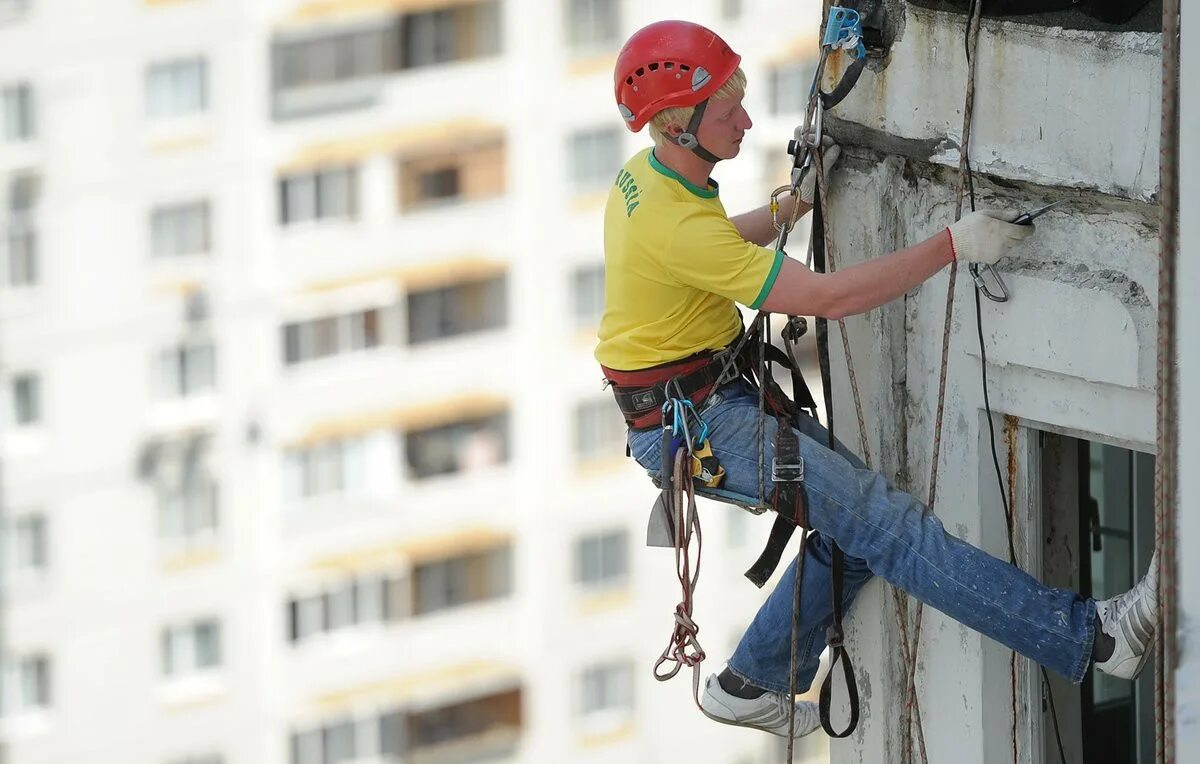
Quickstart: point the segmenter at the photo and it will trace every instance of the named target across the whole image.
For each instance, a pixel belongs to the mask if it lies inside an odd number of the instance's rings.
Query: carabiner
[[[1010,296],[1005,283],[998,272],[990,265],[975,263],[971,263],[969,268],[977,289],[988,299],[994,302],[1003,303],[1009,301]],[[994,293],[987,284],[982,273],[984,269],[991,274],[999,290],[999,294]]]

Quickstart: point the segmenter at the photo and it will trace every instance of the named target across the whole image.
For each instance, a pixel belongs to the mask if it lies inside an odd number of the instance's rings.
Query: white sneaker
[[[758,729],[783,737],[787,735],[790,706],[786,693],[776,693],[768,691],[756,699],[745,699],[729,694],[720,685],[716,674],[707,677],[701,700],[701,709],[709,718],[721,723]],[[795,718],[794,737],[798,738],[806,735],[821,727],[818,704],[810,702],[795,702]]]
[[[1127,679],[1135,679],[1144,666],[1151,652],[1149,648],[1153,642],[1157,623],[1158,605],[1158,562],[1156,553],[1152,558],[1148,573],[1131,590],[1110,600],[1097,602],[1097,610],[1103,631],[1115,639],[1115,648],[1109,660],[1095,663],[1097,669],[1112,676]]]

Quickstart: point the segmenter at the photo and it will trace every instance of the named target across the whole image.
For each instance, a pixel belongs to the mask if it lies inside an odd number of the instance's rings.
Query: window
[[[521,726],[521,689],[513,689],[508,691],[480,697],[410,714],[408,721],[410,733],[410,753],[417,757],[426,749],[455,744],[450,750],[468,752],[471,739],[479,739],[482,746],[485,735],[490,750],[506,731],[514,745]],[[511,751],[489,751],[489,756],[465,755],[459,760],[505,760],[511,756]]]
[[[385,28],[342,33],[324,37],[275,43],[273,51],[275,86],[278,91],[368,78],[397,69],[397,36],[393,26]]]
[[[379,761],[387,763],[399,760],[406,750],[406,717],[399,711],[389,710],[381,713],[371,713],[357,717],[339,716],[324,722],[315,728],[292,733],[290,739],[290,764],[347,764],[351,761]]]
[[[579,712],[582,717],[596,713],[633,710],[633,667],[627,660],[594,665],[584,670],[580,678]]]
[[[285,365],[294,365],[328,357],[377,347],[380,343],[379,309],[370,309],[343,315],[324,317],[301,322],[286,324],[283,328],[283,352]]]
[[[344,438],[324,441],[286,452],[285,457],[285,474],[287,478],[287,498],[293,502],[325,495],[360,495],[366,493],[367,443],[365,438]]]
[[[615,585],[626,581],[628,574],[628,533],[623,530],[616,530],[584,537],[577,541],[575,553],[575,582],[584,586]]]
[[[177,540],[192,540],[210,537],[218,528],[218,486],[210,468],[211,438],[205,434],[184,439],[154,443],[147,447],[143,455],[142,471],[150,480],[158,499],[159,531],[161,538]]]
[[[480,552],[475,552],[447,559],[425,562],[414,566],[412,574],[412,612],[415,617],[443,610],[505,597],[511,593],[511,547],[503,546]]]
[[[1056,26],[1068,29],[1085,29],[1118,32],[1138,31],[1161,32],[1161,4],[1142,0],[1107,0],[1103,2],[1077,4],[1077,0],[1043,0],[1036,2],[1029,0],[996,0],[984,7],[983,14],[987,16],[1017,17],[1016,22],[1031,25]],[[941,12],[950,9],[965,13],[971,8],[968,0],[909,0],[912,4],[935,8]]]
[[[147,113],[153,119],[176,118],[203,113],[207,108],[207,63],[202,57],[190,57],[152,63],[147,70],[146,85]]]
[[[568,44],[571,48],[580,49],[607,47],[618,42],[620,24],[618,0],[566,0],[566,35]]]
[[[288,642],[296,644],[320,634],[345,630],[364,625],[385,623],[397,620],[403,615],[405,607],[402,597],[404,590],[398,578],[384,575],[365,575],[340,582],[317,593],[289,598],[286,608]]]
[[[11,383],[12,399],[12,421],[17,427],[31,426],[40,423],[42,419],[41,389],[40,378],[36,373],[23,373],[14,376]]]
[[[569,139],[569,149],[572,185],[577,192],[605,188],[612,182],[621,164],[620,150],[622,137],[620,131],[614,128],[603,128],[575,132]]]
[[[416,210],[434,206],[491,199],[504,194],[506,186],[505,144],[502,135],[496,134],[465,140],[455,153],[439,151],[428,153],[415,152],[400,158],[397,165],[399,175],[400,205],[403,210]]]
[[[170,760],[169,764],[224,764],[224,758],[221,754],[215,753],[209,753],[211,754],[187,756],[183,758],[175,759]]]
[[[207,253],[210,249],[210,217],[209,206],[206,201],[195,201],[186,203],[155,208],[151,213],[151,252],[154,257],[174,257]]]
[[[468,473],[474,470],[508,462],[508,418],[507,411],[495,414],[407,432],[403,436],[409,475],[414,479],[419,480],[441,475]]]
[[[48,566],[47,524],[44,514],[30,514],[16,518],[12,525],[13,544],[12,555],[15,571],[40,573],[45,571]]]
[[[0,87],[0,139],[7,142],[17,142],[31,140],[34,136],[35,130],[33,97],[31,86],[27,82]],[[0,14],[3,14],[3,7],[0,3]]]
[[[735,20],[741,17],[743,10],[743,4],[742,0],[721,0],[721,10],[722,18],[726,20]]]
[[[769,102],[769,112],[774,115],[783,114],[802,114],[807,106],[809,89],[815,70],[815,62],[808,60],[798,60],[774,65],[769,70],[768,96]]]
[[[42,653],[6,659],[4,669],[5,673],[4,680],[0,685],[3,689],[3,713],[8,714],[50,708],[52,701],[51,674],[51,659]]]
[[[410,345],[418,345],[438,340],[504,327],[507,321],[507,279],[505,274],[491,278],[460,283],[411,293],[407,297],[408,317],[408,340]]]
[[[316,220],[353,219],[357,214],[357,194],[358,172],[355,166],[344,166],[314,170],[286,176],[279,179],[280,208],[280,223],[287,225]]]
[[[596,263],[575,268],[571,275],[571,307],[573,321],[576,327],[589,327],[595,325],[603,314],[605,302],[605,275],[603,263]]]
[[[36,229],[34,224],[40,184],[37,176],[29,174],[18,174],[10,177],[5,187],[3,216],[0,220],[0,228],[3,232],[3,244],[7,257],[2,278],[10,287],[26,287],[35,285],[39,279]]]
[[[400,21],[401,51],[401,66],[405,69],[434,65],[495,55],[500,52],[500,27],[501,23],[500,4],[498,0],[489,0],[472,5],[424,11],[403,16]]]
[[[164,676],[171,677],[184,676],[218,668],[222,664],[221,647],[221,631],[219,622],[212,619],[203,619],[187,624],[164,628],[162,632],[162,668]]]
[[[33,0],[0,0],[0,21],[5,21],[24,13],[28,8]]]
[[[189,340],[159,352],[157,360],[158,382],[158,391],[161,396],[167,398],[183,398],[213,389],[215,381],[214,344],[208,340]]]
[[[1042,577],[1049,585],[1076,588],[1082,597],[1108,599],[1131,588],[1146,573],[1154,548],[1154,456],[1120,447],[1049,433],[1038,433],[1041,446],[1041,534],[1031,533],[1031,539],[1042,543]],[[1116,679],[1090,668],[1081,685],[1074,687],[1051,676],[1059,719],[1078,719],[1075,735],[1063,726],[1063,746],[1069,760],[1143,764],[1155,761],[1153,671],[1149,668],[1134,682]],[[1057,752],[1053,723],[1043,706],[1044,750]],[[1044,692],[1036,673],[1027,684],[1032,692]]]
[[[578,461],[594,460],[623,453],[627,429],[621,413],[611,398],[605,397],[577,404],[574,417],[575,431],[574,450]]]

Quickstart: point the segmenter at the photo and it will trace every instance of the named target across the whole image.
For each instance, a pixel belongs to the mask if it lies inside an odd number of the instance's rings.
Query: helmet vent
[[[670,62],[668,61],[663,64],[664,68],[670,70],[668,69],[673,69],[675,65],[674,62]]]
[[[628,76],[630,77],[627,77],[626,82],[628,85],[632,85],[634,80],[632,76]]]
[[[685,72],[689,71],[690,67],[688,65],[684,64],[680,64],[680,70]]]
[[[652,72],[653,72],[657,71],[659,67],[659,63],[651,63],[648,65],[648,69]]]
[[[640,78],[644,76],[645,72],[645,68],[639,68],[635,71],[635,75]]]

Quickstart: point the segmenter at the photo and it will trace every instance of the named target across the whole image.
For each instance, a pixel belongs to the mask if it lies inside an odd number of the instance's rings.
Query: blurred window
[[[507,322],[507,276],[500,276],[414,292],[407,296],[408,341],[409,345],[418,345],[438,340],[504,327]]]
[[[575,454],[577,461],[586,461],[618,455],[623,452],[626,439],[626,425],[622,416],[610,397],[605,397],[577,404],[574,417],[575,431]]]
[[[500,32],[501,17],[499,0],[486,0],[473,4],[424,11],[405,15],[400,19],[401,41],[401,66],[405,69],[422,67],[497,55],[501,49]]]
[[[736,20],[742,15],[743,9],[743,4],[742,0],[721,0],[721,8],[722,18],[729,20]]]
[[[625,582],[628,575],[628,533],[623,530],[614,530],[586,536],[577,541],[575,553],[575,582],[584,586],[612,585]]]
[[[151,252],[154,257],[173,257],[207,253],[210,249],[210,209],[207,201],[195,201],[182,204],[157,207],[152,210],[150,218],[151,236]]]
[[[47,521],[44,514],[36,513],[17,517],[11,527],[13,546],[11,551],[14,568],[17,573],[26,572],[42,573],[48,568],[48,559]]]
[[[503,135],[497,134],[466,143],[453,152],[440,151],[426,154],[414,153],[398,160],[400,203],[402,209],[409,210],[450,203],[483,200],[503,195],[506,188],[506,152]]]
[[[328,357],[376,347],[380,344],[379,309],[375,308],[342,315],[322,317],[306,321],[286,324],[283,328],[283,353],[285,365],[294,365]]]
[[[284,90],[316,86],[372,77],[397,69],[397,38],[394,26],[382,28],[340,33],[324,37],[276,43],[274,50],[276,90]]]
[[[367,489],[366,480],[368,452],[366,438],[348,438],[327,440],[285,452],[286,499],[292,503],[315,497],[331,495],[354,496],[365,494]]]
[[[0,189],[0,214],[0,230],[3,234],[0,244],[0,255],[8,255],[0,282],[12,287],[26,287],[35,285],[39,281],[37,234],[35,223],[40,187],[40,177],[30,174],[17,174],[10,177]]]
[[[207,110],[207,63],[202,57],[188,57],[152,63],[147,70],[146,89],[147,112],[151,118],[166,118],[179,117],[202,113]]]
[[[339,219],[353,219],[357,213],[357,168],[352,166],[319,169],[285,176],[279,179],[280,205],[280,222],[285,225],[314,220]]]
[[[164,628],[162,632],[162,666],[164,677],[177,677],[217,668],[222,664],[221,647],[221,626],[215,619],[203,619],[191,623]]]
[[[514,747],[521,728],[522,694],[520,688],[458,702],[430,709],[415,711],[409,715],[410,754],[425,760],[422,754],[427,750],[432,761],[442,746],[454,745],[444,750],[470,752],[471,740],[478,740],[481,747],[486,745],[489,749],[510,738]],[[490,756],[472,755],[472,760],[494,759],[509,760],[513,751],[489,750]]]
[[[183,758],[169,760],[169,764],[224,764],[225,760],[221,754],[215,753],[187,756]]]
[[[218,528],[218,487],[210,466],[211,436],[201,435],[157,444],[152,450],[151,464],[147,468],[157,493],[159,518],[159,534],[164,539],[191,541],[208,541]]]
[[[579,712],[581,716],[597,713],[633,710],[633,667],[629,661],[617,661],[593,665],[583,670],[580,677]]]
[[[0,87],[0,140],[10,142],[27,141],[34,137],[35,129],[33,96],[31,86],[27,83],[19,83]],[[0,5],[0,13],[2,13],[2,5]]]
[[[11,383],[12,407],[12,423],[18,427],[35,425],[42,422],[41,380],[39,374],[27,372],[13,376]]]
[[[619,4],[618,0],[566,0],[566,32],[568,45],[574,49],[590,49],[610,47],[618,41],[620,27]]]
[[[603,263],[595,263],[576,267],[571,274],[571,309],[573,321],[576,327],[589,327],[595,325],[602,316],[605,302],[605,275]]]
[[[52,700],[51,675],[51,662],[49,657],[43,654],[30,655],[7,658],[4,664],[4,676],[0,683],[3,692],[1,713],[7,714],[50,708]]]
[[[474,418],[434,427],[406,432],[403,436],[409,476],[417,480],[443,475],[466,473],[508,461],[508,413],[503,412],[490,416]]]
[[[769,112],[774,115],[783,114],[802,114],[808,103],[808,93],[815,70],[815,62],[807,59],[779,63],[771,66],[768,72],[769,80],[768,86]]]
[[[213,342],[209,340],[185,340],[177,345],[160,351],[157,358],[158,384],[159,395],[166,398],[177,398],[186,397],[213,389],[215,382],[215,354]]]
[[[414,566],[412,574],[412,612],[415,617],[443,610],[505,597],[511,593],[511,547],[505,544],[486,551],[474,552],[445,559],[425,562]]]
[[[340,714],[311,729],[292,733],[290,737],[290,764],[348,764],[352,761],[374,762],[389,764],[400,761],[407,749],[405,715],[400,710],[389,710],[379,713],[370,712],[356,716]]]
[[[605,188],[612,183],[621,164],[621,131],[617,128],[601,128],[578,131],[570,136],[568,146],[572,186],[576,192]]]
[[[342,630],[364,625],[386,623],[400,618],[404,610],[403,603],[396,601],[402,590],[398,578],[382,575],[366,574],[357,578],[341,581],[317,593],[291,597],[288,601],[286,611],[288,622],[288,641],[294,645],[318,634]]]

